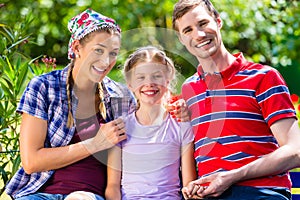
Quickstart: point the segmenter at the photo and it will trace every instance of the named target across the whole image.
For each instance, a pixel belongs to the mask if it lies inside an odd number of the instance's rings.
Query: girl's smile
[[[139,99],[141,104],[142,103],[155,104],[155,103],[160,102],[163,97],[163,96],[167,90],[168,82],[166,74],[167,70],[165,66],[161,64],[150,62],[146,63],[143,63],[139,64],[128,73],[131,73],[131,79],[129,85],[129,86],[135,94],[138,99]]]

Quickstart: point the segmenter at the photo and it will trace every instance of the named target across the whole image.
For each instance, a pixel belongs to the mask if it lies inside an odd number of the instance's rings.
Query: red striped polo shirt
[[[202,67],[198,66],[198,72],[186,80],[182,87],[182,96],[185,99],[192,114],[191,119],[195,136],[195,158],[197,162],[199,176],[204,176],[216,172],[229,170],[237,168],[247,164],[267,154],[272,152],[278,148],[278,144],[269,127],[276,121],[283,118],[296,117],[294,107],[291,101],[288,89],[284,80],[277,70],[271,67],[255,63],[249,62],[244,58],[242,53],[233,55],[237,58],[234,63],[222,72],[213,74],[212,75],[203,73]],[[291,183],[286,172],[281,174],[240,182],[239,185],[262,187],[282,187],[291,188]]]

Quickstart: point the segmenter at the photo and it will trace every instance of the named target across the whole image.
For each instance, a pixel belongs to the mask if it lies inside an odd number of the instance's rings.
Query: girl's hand
[[[190,182],[187,186],[182,188],[182,193],[185,199],[204,199],[196,194],[199,193],[203,192],[206,188],[206,187],[198,185],[199,184],[195,184],[195,181],[191,181],[193,182]]]

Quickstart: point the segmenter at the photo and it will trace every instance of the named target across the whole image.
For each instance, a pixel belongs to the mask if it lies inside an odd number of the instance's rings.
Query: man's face
[[[198,5],[189,11],[184,15],[180,18],[176,20],[178,28],[179,34],[179,38],[181,42],[187,49],[190,53],[194,55],[199,59],[205,59],[215,55],[221,45],[222,41],[220,31],[221,26],[222,26],[220,17],[216,19],[209,15],[206,10],[202,5]]]

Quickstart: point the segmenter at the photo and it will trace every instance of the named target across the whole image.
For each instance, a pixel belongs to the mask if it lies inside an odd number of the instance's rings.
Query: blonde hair
[[[72,75],[74,64],[76,57],[75,59],[71,59],[71,61],[69,65],[67,77],[67,89],[68,109],[68,116],[67,127],[69,128],[73,126],[74,124],[74,117],[72,113],[72,101],[71,103],[72,98],[72,94],[71,92],[74,85],[74,81]],[[121,36],[119,32],[112,27],[103,27],[105,28],[98,29],[88,34],[83,38],[79,41],[81,45],[85,45],[86,43],[90,41],[91,37],[93,37],[93,35],[98,33],[101,32],[118,35],[119,37]],[[103,83],[99,82],[95,94],[99,94],[100,102],[98,106],[103,119],[105,120],[106,118],[106,109],[104,103],[104,98]]]
[[[175,79],[177,71],[176,70],[173,61],[167,56],[165,52],[153,46],[146,46],[144,47],[139,48],[130,55],[125,62],[123,71],[126,82],[130,82],[132,69],[138,65],[138,64],[150,62],[161,64],[166,66],[167,68],[167,78],[170,83],[168,88],[170,94],[166,95],[171,95],[173,91],[174,90],[175,90],[176,81]]]

